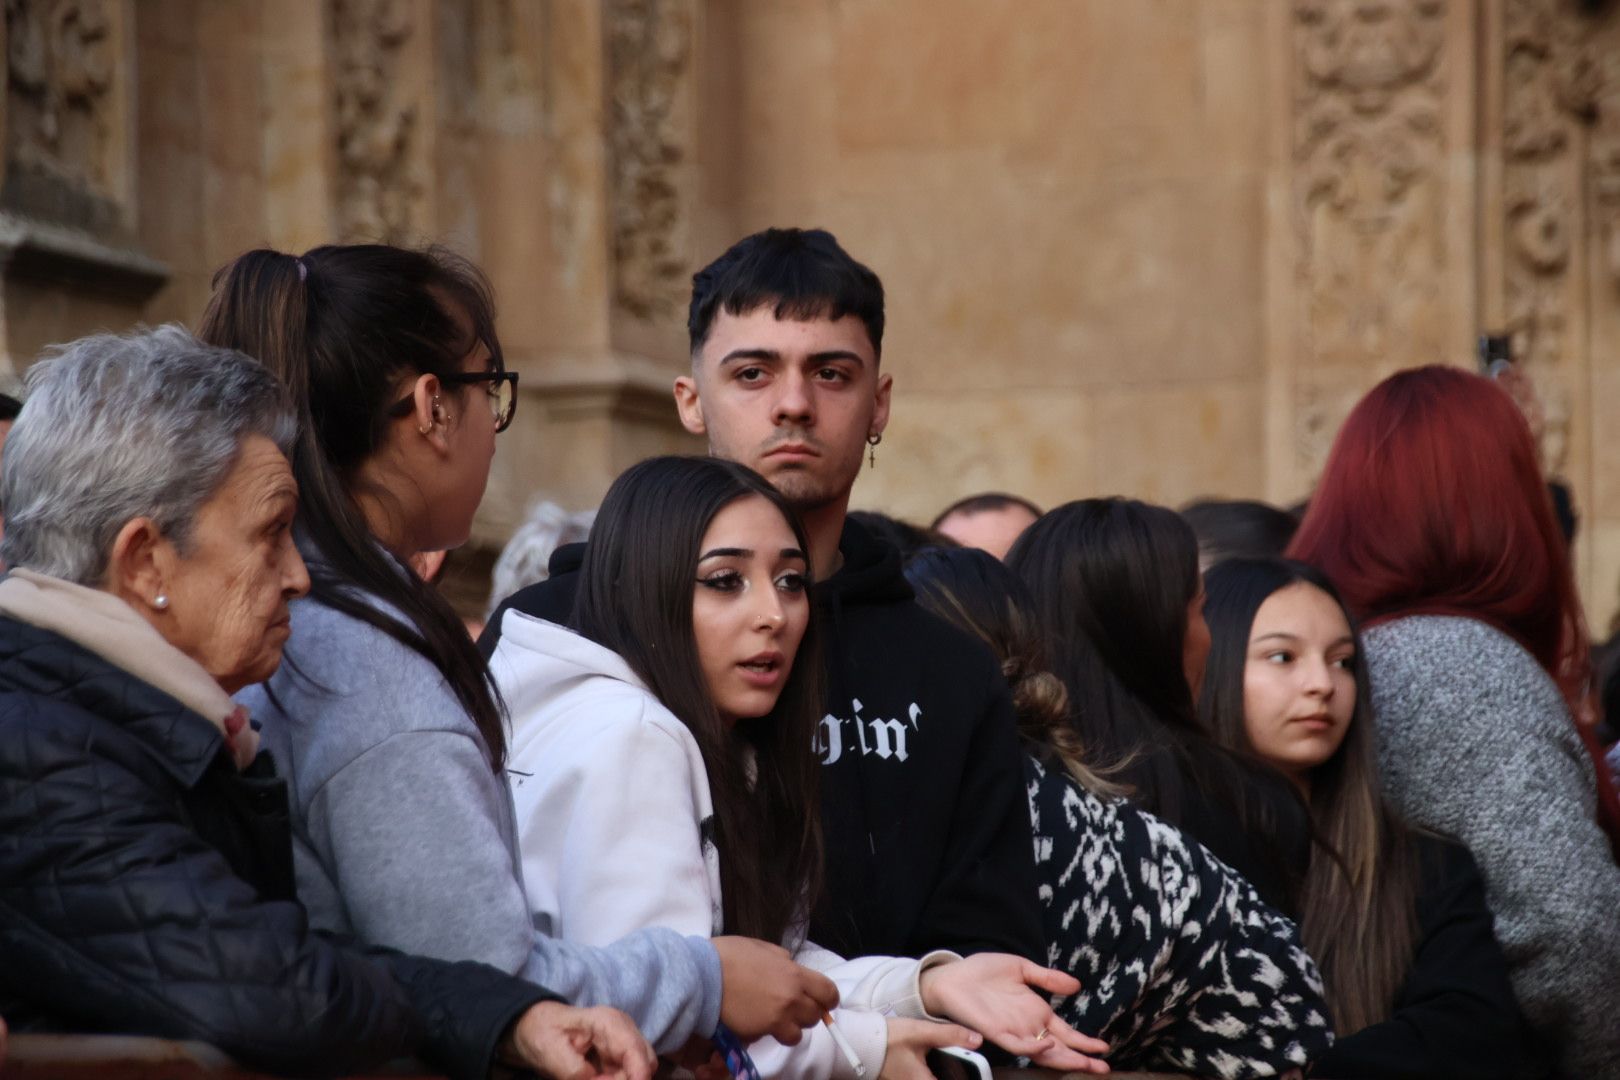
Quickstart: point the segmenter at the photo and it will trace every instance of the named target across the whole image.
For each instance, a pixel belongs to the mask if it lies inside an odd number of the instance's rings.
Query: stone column
[[[1273,164],[1286,179],[1272,185],[1272,298],[1269,369],[1271,411],[1269,495],[1282,502],[1297,499],[1313,484],[1346,412],[1372,384],[1395,369],[1430,363],[1467,363],[1475,330],[1474,62],[1477,28],[1473,5],[1459,0],[1293,0],[1285,14],[1277,4],[1279,55],[1288,57],[1286,75],[1278,79],[1287,151],[1274,153]]]
[[[503,541],[535,498],[548,497],[572,509],[592,507],[618,472],[649,454],[701,448],[679,429],[671,394],[671,383],[684,361],[684,302],[692,265],[689,237],[693,0],[550,0],[535,4],[483,3],[473,7],[478,115],[474,123],[481,169],[476,247],[501,296],[503,344],[522,379],[518,418],[502,442],[476,535],[488,544]]]
[[[1620,354],[1620,14],[1613,6],[1568,0],[1490,0],[1483,49],[1486,78],[1481,171],[1486,180],[1482,218],[1486,237],[1481,279],[1486,324],[1513,334],[1515,354],[1536,390],[1531,413],[1548,473],[1568,480],[1581,518],[1575,555],[1592,631],[1606,637],[1620,582]]]

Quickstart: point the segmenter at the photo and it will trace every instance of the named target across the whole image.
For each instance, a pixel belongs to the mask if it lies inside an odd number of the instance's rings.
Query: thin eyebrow
[[[783,548],[779,553],[781,558],[788,559],[795,559],[807,562],[807,558],[802,550],[795,548]]]
[[[1291,642],[1297,642],[1302,640],[1298,635],[1282,632],[1273,632],[1254,638],[1251,644],[1258,644],[1271,639],[1279,639]],[[1344,636],[1330,644],[1327,648],[1331,649],[1354,644],[1352,636]]]
[[[751,558],[754,554],[754,550],[739,548],[717,548],[700,555],[699,562],[720,557],[730,557]]]

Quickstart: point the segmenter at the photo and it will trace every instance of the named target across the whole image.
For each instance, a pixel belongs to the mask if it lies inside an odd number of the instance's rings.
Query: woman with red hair
[[[1391,802],[1410,823],[1460,839],[1479,863],[1520,1004],[1568,1076],[1620,1076],[1620,1028],[1612,1020],[1610,996],[1620,968],[1620,874],[1611,845],[1620,839],[1620,809],[1595,744],[1580,723],[1590,678],[1589,646],[1564,542],[1555,521],[1529,427],[1512,399],[1489,379],[1437,365],[1398,373],[1378,385],[1356,406],[1340,431],[1289,555],[1324,570],[1363,625],[1384,784]]]

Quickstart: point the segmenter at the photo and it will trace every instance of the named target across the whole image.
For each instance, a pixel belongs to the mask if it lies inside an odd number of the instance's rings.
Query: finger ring
[[[1048,1029],[1044,1026],[1035,1037],[1035,1041],[1039,1041],[1047,1037],[1048,1033]]]

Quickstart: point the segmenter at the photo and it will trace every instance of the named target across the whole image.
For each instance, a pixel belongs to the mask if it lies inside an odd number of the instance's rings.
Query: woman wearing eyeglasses
[[[220,272],[198,336],[257,358],[287,383],[301,427],[291,460],[301,499],[294,534],[312,577],[309,597],[291,604],[291,633],[282,667],[267,683],[241,692],[289,786],[299,893],[316,927],[433,958],[483,961],[543,983],[576,1004],[621,1007],[661,1053],[712,1034],[721,1020],[746,1039],[782,1032],[792,1042],[838,995],[830,982],[793,964],[781,949],[735,938],[710,941],[659,930],[631,936],[603,950],[566,945],[535,932],[521,883],[513,809],[505,774],[504,711],[476,647],[449,606],[405,566],[411,556],[464,544],[488,479],[496,438],[513,417],[516,375],[504,371],[488,284],[475,267],[443,251],[362,245],[319,247],[298,257],[262,249],[241,256]]]

